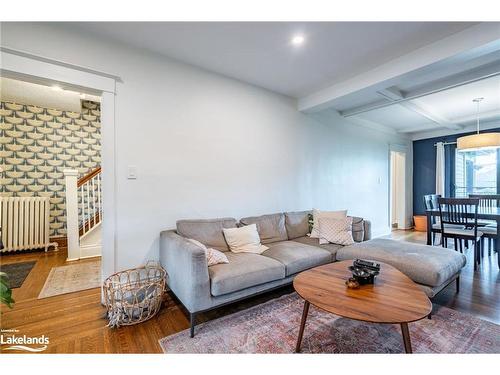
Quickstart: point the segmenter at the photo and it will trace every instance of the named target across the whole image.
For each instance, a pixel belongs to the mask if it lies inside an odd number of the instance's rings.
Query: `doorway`
[[[391,150],[390,153],[390,211],[389,209],[390,225],[391,229],[406,229],[406,177],[406,153],[402,151],[397,151]]]
[[[102,203],[102,211],[107,213],[106,218],[102,223],[102,244],[101,273],[103,279],[116,272],[116,257],[115,238],[116,216],[115,191],[115,99],[116,83],[121,81],[120,77],[107,73],[48,58],[0,46],[0,57],[2,61],[2,77],[25,80],[35,83],[49,85],[55,84],[61,88],[99,96],[101,100],[100,112],[101,132],[101,148],[102,182],[102,196],[107,198]]]

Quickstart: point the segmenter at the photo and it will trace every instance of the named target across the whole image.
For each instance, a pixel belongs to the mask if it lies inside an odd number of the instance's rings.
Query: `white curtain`
[[[444,143],[439,141],[436,145],[436,194],[440,195],[444,197],[445,195],[445,156]]]

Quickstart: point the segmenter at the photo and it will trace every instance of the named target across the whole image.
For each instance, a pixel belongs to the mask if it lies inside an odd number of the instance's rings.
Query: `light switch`
[[[127,179],[137,179],[137,168],[138,167],[129,165],[128,168]]]

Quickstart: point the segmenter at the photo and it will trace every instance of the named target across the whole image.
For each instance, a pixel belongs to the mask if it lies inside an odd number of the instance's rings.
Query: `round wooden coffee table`
[[[432,305],[429,299],[419,286],[405,275],[390,265],[382,263],[380,273],[376,278],[374,284],[363,285],[358,289],[348,289],[344,282],[352,275],[347,266],[352,265],[352,260],[348,260],[317,267],[303,272],[296,276],[293,283],[295,290],[305,300],[299,334],[296,347],[296,352],[300,352],[301,344],[310,304],[328,312],[347,318],[374,323],[389,324],[400,324],[406,353],[412,352],[408,323],[420,320],[431,313]]]

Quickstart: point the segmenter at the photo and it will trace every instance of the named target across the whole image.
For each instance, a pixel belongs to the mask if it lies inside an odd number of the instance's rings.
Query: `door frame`
[[[388,212],[388,222],[389,230],[392,230],[392,225],[391,221],[392,217],[392,173],[393,173],[391,164],[392,160],[392,152],[396,152],[403,153],[405,158],[404,173],[404,183],[405,191],[404,200],[405,204],[404,211],[404,219],[403,228],[397,228],[400,229],[409,229],[411,226],[411,220],[408,224],[409,215],[408,217],[408,204],[407,200],[408,196],[408,189],[411,188],[408,183],[408,162],[409,150],[408,146],[400,144],[389,144],[388,151]]]
[[[0,45],[0,72],[2,77],[17,79],[42,84],[58,84],[63,88],[76,90],[87,93],[101,96],[101,160],[103,180],[102,190],[103,198],[103,211],[106,215],[103,221],[101,270],[102,280],[116,272],[116,207],[115,132],[115,112],[116,82],[121,82],[120,77],[112,74],[34,54],[6,47]]]

